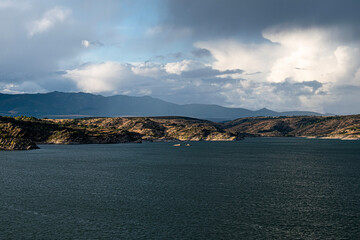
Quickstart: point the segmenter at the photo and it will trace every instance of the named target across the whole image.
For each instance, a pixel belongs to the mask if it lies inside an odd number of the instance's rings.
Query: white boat
[[[181,146],[181,144],[174,144],[173,146],[177,147]]]

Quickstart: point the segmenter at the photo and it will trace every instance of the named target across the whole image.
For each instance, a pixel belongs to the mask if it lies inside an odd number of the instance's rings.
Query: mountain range
[[[9,116],[18,116],[22,115],[31,116],[39,118],[70,118],[93,117],[141,116],[183,116],[210,120],[215,121],[223,121],[246,117],[269,116],[273,117],[280,116],[293,116],[306,115],[321,116],[322,114],[314,112],[304,111],[277,112],[265,108],[254,111],[243,108],[230,108],[217,105],[197,104],[189,104],[181,105],[164,101],[159,99],[147,96],[139,97],[120,95],[110,96],[108,97],[86,93],[75,93],[52,92],[48,93],[28,94],[0,94],[0,115]]]

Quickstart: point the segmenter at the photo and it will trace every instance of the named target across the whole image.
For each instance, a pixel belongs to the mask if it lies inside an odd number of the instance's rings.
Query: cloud
[[[343,46],[340,42],[328,44],[326,40],[329,35],[325,32],[312,30],[288,30],[284,32],[268,33],[263,35],[274,41],[264,44],[254,44],[248,45],[234,41],[223,40],[219,42],[201,42],[196,44],[211,52],[215,61],[211,63],[206,63],[189,59],[162,64],[153,62],[133,63],[108,62],[87,65],[71,70],[66,71],[65,77],[75,82],[79,90],[94,93],[116,94],[120,93],[136,95],[146,92],[163,99],[183,103],[201,102],[206,103],[221,103],[228,106],[258,109],[265,107],[280,111],[289,110],[311,110],[325,112],[325,106],[329,106],[339,100],[337,86],[342,85],[345,81],[349,84],[355,82],[360,86],[358,79],[360,75],[359,65],[354,58],[357,54],[356,48],[352,46]],[[322,69],[318,65],[319,61],[326,66]],[[344,80],[343,77],[352,75],[354,77]],[[298,43],[294,43],[294,39],[298,39]],[[309,40],[310,34],[314,39]],[[244,66],[243,71],[238,67]]]
[[[38,92],[36,93],[46,92],[46,90],[40,86],[38,84],[31,81],[26,81],[19,84],[15,83],[1,83],[0,81],[0,92],[8,94],[19,94],[31,92]]]
[[[215,77],[221,75],[242,74],[243,72],[243,70],[239,69],[230,70],[220,71],[208,66],[209,67],[205,67],[197,69],[184,71],[181,74],[182,77],[189,78],[203,78],[201,79]]]
[[[19,10],[23,11],[29,9],[30,7],[30,6],[29,2],[18,1],[8,0],[1,0],[0,3],[0,10],[5,10],[12,9]]]
[[[360,62],[358,58],[359,49],[357,43],[348,43],[337,40],[337,36],[342,35],[341,30],[336,28],[327,29],[323,28],[311,28],[307,29],[293,29],[282,31],[269,29],[263,33],[264,37],[275,43],[280,45],[282,49],[281,57],[274,59],[274,63],[270,69],[271,73],[267,76],[267,80],[271,82],[279,82],[288,77],[292,78],[296,81],[307,81],[315,79],[321,82],[331,82],[344,81],[343,78],[349,78],[348,74],[353,75],[356,70],[360,67]],[[295,68],[303,69],[303,71],[299,71]]]
[[[183,72],[185,71],[189,71],[204,68],[205,66],[205,64],[197,61],[189,60],[188,61],[187,59],[180,62],[174,62],[168,63],[165,65],[165,69],[167,73],[179,75]]]
[[[112,62],[108,62],[88,64],[74,69],[65,71],[63,77],[72,81],[76,84],[78,90],[90,93],[101,93],[106,95],[121,94],[141,95],[145,93],[150,94],[155,89],[162,85],[162,76],[164,72],[161,64],[139,63],[130,63]]]
[[[0,0],[0,30],[2,34],[0,40],[0,92],[73,91],[83,91],[110,95],[115,94],[148,95],[179,103],[211,103],[229,106],[257,109],[265,107],[277,110],[309,110],[335,112],[337,107],[344,112],[360,111],[358,104],[360,81],[360,16],[358,12],[360,1],[350,0],[285,1],[281,0],[224,1],[212,0],[160,0],[159,5],[147,1],[113,0],[99,1],[93,0],[81,1]]]
[[[206,49],[211,52],[212,55],[215,60],[213,64],[214,68],[219,70],[236,69],[243,69],[248,73],[261,71],[265,71],[269,70],[271,64],[272,64],[271,60],[276,59],[280,53],[278,45],[269,43],[255,44],[245,44],[239,41],[232,39],[225,39],[221,40],[211,41],[196,42],[195,47]]]
[[[196,57],[201,58],[206,57],[210,57],[212,56],[210,51],[206,49],[198,48],[194,50],[193,49],[192,54]]]
[[[104,45],[104,44],[97,40],[95,41],[82,40],[81,43],[82,46],[86,48],[93,47],[100,47]]]
[[[34,85],[38,85],[40,89],[51,91],[56,87],[60,90],[74,89],[72,84],[53,75],[54,72],[64,69],[68,69],[78,64],[78,59],[83,50],[80,43],[82,39],[97,39],[90,28],[93,27],[80,23],[72,13],[73,9],[68,6],[58,6],[59,2],[53,1],[20,1],[10,1],[14,4],[4,9],[0,9],[0,30],[2,34],[0,41],[2,48],[0,52],[0,84],[9,88],[4,88],[0,91],[26,91],[24,86],[28,86],[28,92],[35,92],[36,88],[22,84],[30,81]],[[31,38],[29,34],[33,34]]]
[[[213,103],[220,99],[224,100],[224,96],[218,92],[223,84],[236,81],[228,77],[221,77],[224,75],[230,76],[234,74],[238,74],[242,72],[240,69],[223,71],[214,70],[199,62],[189,60],[165,64],[144,62],[145,63],[130,63],[108,62],[89,64],[70,70],[65,71],[64,77],[74,82],[80,91],[95,93],[101,93],[106,95],[119,94],[141,95],[145,93],[168,100],[180,103],[192,103],[196,102]]]
[[[67,19],[71,12],[70,9],[63,7],[57,6],[49,10],[44,13],[42,18],[31,22],[28,28],[28,35],[31,37],[37,34],[45,32],[54,27],[56,24],[64,22]]]
[[[183,53],[179,52],[175,52],[177,53],[173,53],[169,54],[169,57],[172,58],[178,59],[182,57],[183,57]]]
[[[165,22],[177,28],[191,28],[197,40],[203,40],[209,38],[220,38],[237,36],[247,40],[256,37],[261,38],[260,32],[264,29],[277,25],[307,27],[317,26],[320,27],[327,27],[337,25],[345,25],[351,27],[354,32],[358,35],[360,31],[357,26],[360,21],[360,15],[357,13],[360,6],[359,0],[320,0],[312,1],[308,0],[298,1],[270,0],[257,0],[245,1],[231,0],[225,1],[211,0],[207,0],[205,5],[203,0],[172,0],[166,2],[167,12]]]
[[[302,110],[311,110],[320,112],[324,112],[324,102],[329,96],[320,90],[321,83],[314,81],[300,83],[291,81],[290,79],[282,83],[258,82],[246,79],[239,81],[229,81],[219,84],[219,93],[222,94],[228,103],[228,106],[249,108],[252,109],[258,109],[265,107],[279,111]]]
[[[81,43],[82,46],[86,48],[90,47],[91,45],[91,43],[87,40],[82,40]]]
[[[332,82],[357,81],[354,77],[360,66],[359,51],[359,42],[343,42],[336,39],[336,36],[341,35],[341,30],[332,28],[327,29],[315,28],[304,29],[300,28],[290,29],[282,29],[274,28],[263,31],[263,37],[271,42],[266,43],[252,44],[245,44],[235,40],[226,40],[203,42],[198,42],[194,45],[209,50],[215,60],[213,67],[219,70],[239,68],[244,70],[246,73],[257,72],[262,72],[259,74],[247,77],[251,79],[259,81],[278,82],[283,82],[285,79],[290,78],[297,82],[317,80],[322,83]]]
[[[176,28],[172,26],[168,25],[157,25],[147,29],[145,32],[145,36],[150,37],[156,37],[160,35],[165,35],[169,37],[167,38],[173,38],[171,39],[178,38],[182,38],[190,36],[192,33],[192,32],[191,28],[187,27],[180,27]]]
[[[274,92],[278,93],[282,93],[290,97],[305,95],[303,96],[310,95],[320,94],[322,95],[326,93],[317,91],[323,86],[323,84],[315,80],[312,81],[294,82],[290,79],[286,79],[284,82],[278,83],[273,83],[270,85],[275,86],[275,88]]]
[[[134,74],[137,75],[146,77],[157,78],[161,77],[165,75],[165,72],[162,64],[160,64],[145,62],[147,63],[142,63],[132,64],[131,69]]]
[[[243,74],[231,76],[246,80],[224,84],[220,91],[233,106],[251,106],[259,109],[261,105],[278,110],[292,110],[288,106],[293,109],[304,109],[324,111],[331,106],[335,106],[344,94],[344,89],[340,90],[340,86],[347,85],[360,86],[360,41],[345,41],[341,36],[346,35],[347,29],[333,28],[320,28],[316,27],[306,28],[285,28],[273,27],[262,31],[263,37],[269,42],[253,43],[246,43],[233,39],[229,39],[197,42],[194,46],[210,51],[215,61],[212,64],[212,69],[222,71],[229,69],[244,69]],[[360,93],[354,90],[352,100]]]
[[[187,41],[191,41],[193,32],[190,27],[178,27],[166,24],[164,23],[153,26],[151,26],[144,30],[142,39],[137,39],[137,46],[134,48],[138,50],[140,46],[141,47],[146,46],[151,49],[156,49],[156,55],[166,48],[168,53],[170,52],[172,53],[183,52],[178,50],[180,45],[187,46]],[[177,56],[171,56],[174,58],[180,58],[181,56],[175,57]]]
[[[145,35],[152,37],[153,36],[160,34],[164,31],[164,27],[162,26],[153,26],[155,27],[148,28],[145,33]]]
[[[77,69],[71,70],[66,71],[65,77],[71,79],[76,82],[78,88],[86,92],[108,92],[120,88],[123,83],[132,76],[131,66],[126,64],[122,64],[114,62],[108,62],[104,63],[87,65]]]

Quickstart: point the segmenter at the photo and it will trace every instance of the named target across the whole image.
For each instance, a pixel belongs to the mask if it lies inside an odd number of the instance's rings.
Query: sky
[[[255,110],[265,107],[277,111],[304,110],[338,114],[360,114],[360,5],[360,1],[356,0],[147,0],[50,0],[0,0],[0,93],[42,93],[55,91],[72,92],[84,92],[109,96],[119,94],[135,96],[150,96],[180,104],[196,103],[215,104],[230,107],[239,107]]]

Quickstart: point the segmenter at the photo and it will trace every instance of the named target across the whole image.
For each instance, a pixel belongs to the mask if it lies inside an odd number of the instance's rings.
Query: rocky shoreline
[[[0,117],[0,150],[26,150],[38,148],[37,144],[95,144],[124,143],[148,141],[231,141],[240,140],[247,137],[295,137],[318,138],[352,140],[360,139],[360,115],[325,117],[313,116],[287,117],[261,117],[243,118],[223,123],[217,123],[205,120],[183,117],[127,117],[105,118],[63,119],[39,119],[31,117]]]

